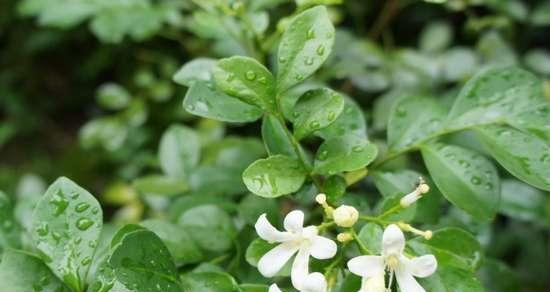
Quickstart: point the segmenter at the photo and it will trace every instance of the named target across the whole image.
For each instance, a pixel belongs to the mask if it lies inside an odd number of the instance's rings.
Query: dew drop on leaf
[[[323,150],[318,156],[317,158],[322,161],[326,159],[328,155],[328,151],[327,150]]]
[[[39,236],[46,236],[48,233],[49,232],[49,228],[47,223],[43,223],[41,224],[36,229],[36,231]]]
[[[229,73],[226,78],[226,81],[231,82],[233,79],[234,81],[235,75],[233,73]]]
[[[355,146],[352,148],[353,153],[354,152],[362,152],[364,149],[364,147],[359,145]]]
[[[250,81],[252,81],[256,79],[256,73],[252,71],[247,71],[245,74],[245,78]]]
[[[311,39],[315,38],[315,32],[313,28],[312,28],[308,30],[307,33],[307,39]]]
[[[307,65],[311,65],[315,62],[314,61],[313,57],[307,57],[304,61],[305,64]]]
[[[89,227],[93,225],[94,222],[91,220],[87,218],[81,218],[77,220],[76,224],[77,228],[83,231],[88,229]]]
[[[258,78],[258,82],[262,84],[267,84],[267,80],[265,76],[261,76],[263,77]]]
[[[320,127],[320,123],[317,121],[313,121],[309,124],[310,128],[314,129],[318,129]]]
[[[325,49],[324,45],[319,45],[316,50],[316,53],[320,56],[324,55]]]
[[[87,210],[90,206],[88,203],[83,202],[78,204],[77,204],[75,208],[75,211],[79,213],[81,213]]]
[[[470,180],[472,184],[477,185],[479,185],[481,183],[481,179],[477,176],[473,176]]]

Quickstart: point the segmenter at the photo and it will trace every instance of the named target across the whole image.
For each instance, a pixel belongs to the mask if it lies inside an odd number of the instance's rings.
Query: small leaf
[[[478,130],[479,136],[482,142],[494,158],[505,168],[512,174],[522,180],[538,188],[549,191],[550,189],[550,146],[546,141],[542,140],[537,137],[509,127],[503,126],[486,126]]]
[[[131,97],[128,91],[123,87],[117,84],[113,83],[108,83],[102,85],[98,90],[96,98],[100,105],[107,109],[114,110],[119,110],[124,108],[128,106],[130,102]]]
[[[493,164],[488,159],[477,153],[457,146],[438,143],[428,145],[422,148],[422,155],[431,176],[445,197],[452,203],[477,218],[483,220],[489,220],[493,218],[498,208],[498,204],[500,196],[500,183],[497,171]]]
[[[72,290],[82,291],[88,270],[92,261],[103,224],[101,207],[95,198],[87,191],[65,177],[61,177],[52,184],[38,203],[32,216],[33,228],[31,233],[34,244],[41,253],[46,263],[57,276],[62,279]]]
[[[236,281],[230,275],[226,273],[216,272],[195,272],[186,274],[182,278],[182,284],[184,291],[218,292],[242,292],[238,285]]]
[[[282,155],[275,155],[265,159],[260,159],[251,164],[242,174],[243,181],[248,189],[255,194],[263,197],[272,198],[296,192],[300,188],[304,182],[306,177],[306,173],[301,163],[297,159]]]
[[[264,240],[259,238],[256,238],[251,242],[246,251],[245,256],[247,262],[251,265],[255,267],[257,267],[257,265],[261,257],[277,245],[275,244],[271,244]]]
[[[376,146],[365,139],[352,136],[347,137],[331,139],[324,142],[319,148],[315,156],[314,167],[314,172],[323,175],[327,174],[332,175],[340,172],[357,170],[366,166],[376,158],[378,151]]]
[[[452,40],[452,27],[446,22],[439,21],[435,21],[428,24],[422,31],[420,38],[420,42],[419,46],[421,50],[430,53],[436,53],[441,51],[448,47]]]
[[[275,94],[274,90],[275,83],[274,78],[267,68],[254,59],[248,57],[236,56],[231,58],[221,59],[213,70],[213,75],[217,86],[228,95],[236,97],[249,104],[257,106],[267,111],[274,111],[276,107],[275,100]]]
[[[358,235],[359,239],[367,248],[372,254],[381,254],[382,250],[382,238],[383,232],[382,228],[378,225],[373,223],[366,223],[361,229]]]
[[[167,175],[179,178],[186,178],[190,173],[191,169],[197,165],[200,155],[200,140],[195,131],[187,127],[180,125],[171,125],[164,133],[161,139],[158,152],[161,167]]]
[[[181,85],[185,86],[190,87],[198,81],[203,81],[207,82],[211,81],[212,77],[211,71],[215,66],[218,60],[207,58],[197,58],[190,61],[185,64],[175,73],[173,77],[173,81]]]
[[[279,95],[309,77],[324,63],[331,51],[334,42],[335,30],[328,15],[327,10],[324,6],[317,6],[306,10],[295,17],[289,25],[283,35],[278,50],[277,71],[277,90]]]
[[[263,142],[264,140],[265,147],[269,155],[273,155],[280,154],[292,157],[298,157],[295,151],[291,141],[290,141],[285,129],[283,127],[277,117],[271,114],[266,114],[262,121],[262,129],[261,127]]]
[[[323,89],[312,90],[307,92],[302,96],[300,98],[294,108],[294,114],[296,117],[294,121],[294,135],[299,140],[318,130],[326,127],[334,122],[340,115],[344,108],[344,99],[342,95],[328,88],[321,88]]]
[[[185,180],[178,178],[160,175],[147,175],[149,176],[140,177],[133,181],[133,187],[140,192],[147,194],[157,195],[172,196],[183,193],[188,190],[188,186]]]
[[[185,97],[183,104],[184,108],[189,112],[195,115],[226,122],[240,123],[251,122],[259,119],[262,115],[262,110],[256,106],[248,104],[236,98],[227,95],[210,87],[214,86],[202,81],[197,81],[189,88]]]
[[[231,247],[236,236],[236,230],[232,220],[227,213],[218,207],[213,205],[202,205],[188,210],[179,218],[178,222],[188,233],[195,242],[204,250],[218,252],[227,250]]]

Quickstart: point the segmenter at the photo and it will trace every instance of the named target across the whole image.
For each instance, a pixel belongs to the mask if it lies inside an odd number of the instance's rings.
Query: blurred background
[[[60,175],[67,176],[97,195],[104,205],[107,214],[115,220],[136,221],[160,203],[158,199],[140,197],[134,179],[159,169],[157,154],[160,137],[171,124],[182,123],[194,128],[206,144],[216,141],[227,135],[259,136],[260,124],[230,125],[191,116],[181,105],[187,88],[172,81],[172,77],[183,64],[197,57],[217,58],[235,55],[251,55],[272,64],[269,53],[277,46],[271,44],[284,26],[284,17],[293,14],[296,4],[289,0],[209,1],[167,0],[2,0],[0,4],[0,189],[12,196],[24,196],[29,192],[38,192]],[[528,69],[542,78],[546,94],[550,97],[550,1],[482,0],[345,0],[299,0],[313,4],[330,4],[331,17],[338,29],[336,43],[331,57],[315,78],[354,98],[364,108],[370,139],[383,139],[390,106],[405,92],[430,92],[449,105],[463,83],[482,68],[492,65],[514,64]],[[523,213],[502,209],[495,226],[462,221],[488,249],[489,259],[482,276],[490,291],[549,291],[550,241],[549,237],[550,205],[547,194],[514,180],[505,181],[502,190],[511,196],[518,192],[528,193],[530,208]],[[245,42],[232,12],[247,7],[259,44]],[[229,9],[221,14],[211,9],[211,2],[224,2]],[[455,138],[476,147],[466,133]],[[235,178],[218,178],[242,186],[238,172]],[[452,225],[461,220],[451,217],[445,219]]]

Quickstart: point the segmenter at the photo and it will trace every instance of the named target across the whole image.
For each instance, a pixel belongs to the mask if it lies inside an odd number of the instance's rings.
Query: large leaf
[[[352,136],[347,136],[347,137],[331,139],[324,142],[319,148],[315,156],[314,169],[315,173],[332,175],[340,172],[357,170],[366,166],[376,158],[378,152],[377,148],[374,144],[363,138]]]
[[[341,114],[344,108],[344,99],[342,95],[328,88],[321,88],[323,89],[312,90],[302,95],[296,104],[294,110],[295,119],[294,122],[294,135],[299,140],[318,130],[326,127],[335,121]]]
[[[249,104],[258,106],[267,111],[272,111],[276,109],[275,98],[275,83],[274,78],[267,68],[254,59],[248,57],[237,56],[220,60],[212,72],[217,86],[224,92],[229,95],[236,97]]]
[[[190,236],[202,249],[210,251],[223,251],[227,250],[231,247],[236,236],[236,229],[231,219],[227,213],[218,207],[213,205],[204,205],[192,208],[183,213],[179,219],[178,223],[187,231]]]
[[[289,25],[283,35],[278,50],[277,71],[277,91],[279,94],[287,90],[310,76],[324,63],[331,51],[334,41],[335,31],[327,12],[326,8],[322,6],[319,6],[306,10],[295,17]]]
[[[550,146],[548,142],[543,140],[536,136],[505,126],[486,126],[478,130],[480,139],[494,158],[505,168],[516,177],[532,185],[545,190],[550,190]]]
[[[507,123],[516,128],[524,131],[529,132],[537,136],[546,141],[550,141],[550,120],[550,102],[546,102],[532,109],[513,116],[507,118]]]
[[[434,100],[430,98],[418,97],[413,96],[399,101],[394,106],[389,119],[388,130],[388,143],[391,151],[398,151],[408,147],[412,147],[428,137],[439,129],[446,116],[446,110]]]
[[[70,291],[50,270],[40,259],[33,256],[22,251],[8,250],[3,253],[3,255],[0,266],[0,290],[12,292],[28,292],[32,291],[51,292],[68,292]]]
[[[488,220],[494,217],[497,210],[500,196],[500,183],[497,171],[493,164],[488,159],[477,153],[470,150],[453,145],[448,145],[441,143],[436,143],[422,147],[422,155],[431,176],[445,197],[452,203],[478,219]]]
[[[306,173],[300,161],[294,158],[282,155],[276,155],[265,159],[261,159],[254,162],[246,169],[242,175],[243,181],[248,189],[255,194],[264,197],[276,197],[295,192],[301,187],[304,182],[306,177]]]
[[[161,167],[167,175],[179,178],[184,178],[190,175],[191,169],[197,165],[200,155],[200,140],[195,131],[187,127],[180,125],[172,125],[166,130],[161,139],[158,152]]]
[[[103,224],[102,211],[98,202],[90,193],[67,178],[61,177],[52,184],[38,203],[33,214],[32,224],[33,228],[31,235],[35,245],[42,255],[46,263],[58,277],[62,279],[72,290],[82,291],[88,270],[93,258]]]

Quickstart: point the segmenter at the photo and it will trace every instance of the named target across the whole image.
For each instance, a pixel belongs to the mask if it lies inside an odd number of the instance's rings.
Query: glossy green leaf
[[[196,58],[186,63],[175,73],[173,77],[173,81],[181,85],[185,86],[190,87],[198,81],[203,81],[207,82],[211,81],[212,77],[211,71],[216,66],[217,60],[209,58]]]
[[[195,115],[221,121],[238,123],[251,122],[259,119],[262,115],[262,110],[256,106],[248,104],[236,98],[227,95],[217,90],[213,89],[213,85],[202,81],[198,81],[193,83],[188,90],[183,103],[184,108],[189,112]]]
[[[403,149],[413,147],[423,141],[431,135],[439,130],[446,116],[446,110],[434,100],[430,98],[420,97],[409,97],[400,100],[394,106],[389,119],[388,128],[388,143],[391,151],[395,152]]]
[[[140,291],[156,291],[158,290],[179,292],[181,289],[176,268],[172,260],[172,256],[160,238],[151,231],[144,229],[140,229],[135,231],[127,233],[123,236],[119,243],[114,246],[111,257],[109,259],[109,263],[113,270],[117,280],[121,282],[128,289]]]
[[[253,266],[256,267],[261,257],[265,254],[270,250],[276,246],[276,244],[272,244],[262,239],[258,238],[255,238],[250,244],[247,248],[245,255],[245,258],[248,263]]]
[[[484,285],[488,291],[511,292],[521,291],[521,284],[519,280],[519,276],[515,270],[514,270],[504,262],[494,259],[488,258],[490,259],[485,259],[484,264],[479,274],[482,281]]]
[[[377,255],[382,253],[382,242],[383,228],[378,225],[374,223],[369,222],[362,227],[358,235],[359,240],[363,243],[370,253]]]
[[[230,167],[242,170],[238,172],[242,172],[249,164],[262,157],[265,156],[265,152],[264,147],[259,139],[253,138],[244,138],[228,136],[216,143],[208,145],[204,150],[202,165],[208,165]]]
[[[239,286],[242,292],[268,292],[269,287],[267,285],[255,284],[241,284]]]
[[[10,200],[7,195],[0,191],[0,255],[3,248],[20,248],[20,243],[21,229],[15,220],[13,207]]]
[[[254,225],[259,217],[261,215],[265,213],[267,217],[270,222],[280,222],[278,205],[276,201],[271,199],[265,198],[260,197],[252,194],[249,194],[240,201],[238,207],[238,212],[241,218],[247,223],[251,225]]]
[[[108,83],[102,85],[98,90],[96,98],[99,104],[108,109],[115,110],[119,110],[124,108],[129,105],[131,97],[129,92],[123,87],[115,83]]]
[[[221,59],[212,71],[216,86],[228,95],[236,97],[249,104],[257,106],[267,111],[271,111],[275,110],[275,83],[274,78],[267,68],[254,59],[248,57],[236,56],[231,58]]]
[[[81,291],[84,286],[84,281],[93,258],[103,223],[102,212],[100,205],[90,193],[67,178],[61,177],[51,184],[44,195],[38,203],[32,217],[32,238],[36,247],[40,252],[46,263],[57,276],[62,279],[72,290]]]
[[[472,272],[471,272],[456,268],[443,266],[444,267],[438,267],[436,273],[426,278],[422,278],[418,279],[420,284],[429,292],[484,292],[485,290],[482,285]]]
[[[147,194],[156,195],[172,196],[175,195],[180,194],[188,190],[187,182],[183,179],[161,175],[150,175],[141,177],[133,181],[133,187],[140,192]]]
[[[192,208],[183,213],[179,219],[178,222],[188,233],[198,246],[205,250],[217,252],[228,250],[233,244],[237,232],[232,220],[227,213],[218,207],[213,205],[204,205]]]
[[[214,195],[228,195],[241,194],[246,192],[246,187],[243,183],[241,175],[243,169],[234,167],[218,166],[200,166],[193,171],[189,180],[190,188],[195,192]]]
[[[264,115],[262,122],[262,129],[261,127],[262,136],[266,149],[269,155],[273,155],[280,154],[292,157],[297,157],[297,155],[287,133],[285,129],[277,117],[271,114]]]
[[[477,153],[470,150],[453,145],[448,145],[441,143],[427,145],[422,148],[422,155],[431,176],[437,186],[445,197],[452,203],[478,219],[489,220],[493,218],[497,210],[500,197],[500,181],[496,168],[488,159]]]
[[[507,123],[516,128],[526,132],[529,132],[539,137],[545,141],[550,141],[550,123],[547,121],[550,121],[550,102],[545,102],[536,107],[532,109],[507,118]]]
[[[258,160],[253,163],[243,172],[242,177],[245,184],[248,189],[255,194],[264,197],[272,198],[296,192],[300,188],[304,182],[306,177],[306,173],[300,161],[291,157],[280,155],[276,155],[265,159]]]
[[[331,22],[325,7],[321,6],[317,6],[304,11],[295,17],[286,29],[281,39],[278,51],[277,70],[277,93],[282,93],[309,77],[324,63],[331,51],[334,42],[335,30]]]
[[[10,250],[6,250],[3,254],[0,264],[0,291],[13,292],[28,292],[32,291],[51,292],[68,292],[70,291],[49,269],[39,258],[22,251]]]
[[[171,125],[164,133],[161,139],[158,152],[161,168],[166,174],[173,177],[182,178],[189,176],[191,169],[197,165],[200,157],[200,140],[195,131],[187,127],[180,125]]]
[[[326,127],[317,131],[315,134],[326,140],[332,138],[348,136],[355,136],[367,139],[367,124],[361,108],[354,100],[348,97],[344,97],[344,107],[342,112],[335,121]]]
[[[486,126],[478,130],[480,139],[494,158],[505,168],[516,177],[532,185],[545,190],[550,190],[550,146],[548,142],[527,133],[505,126]]]
[[[344,108],[344,99],[342,95],[328,88],[323,88],[306,92],[303,96],[300,97],[294,108],[294,114],[295,118],[294,123],[294,135],[299,140],[320,129],[322,129],[333,123],[340,115]]]
[[[357,170],[366,166],[376,158],[378,151],[376,146],[365,139],[353,136],[346,137],[331,139],[324,142],[319,148],[315,156],[314,167],[314,172],[320,174],[327,174],[332,175],[340,172]]]
[[[236,281],[230,275],[226,273],[212,272],[201,272],[195,273],[188,273],[182,277],[182,281],[183,291],[190,291],[213,292],[242,292],[238,285]]]
[[[541,191],[519,181],[512,179],[507,179],[502,181],[501,192],[501,199],[499,212],[515,219],[529,221],[536,223],[550,225],[550,199]]]

